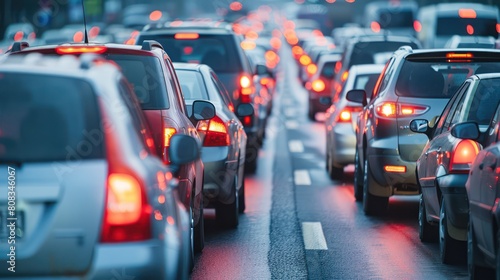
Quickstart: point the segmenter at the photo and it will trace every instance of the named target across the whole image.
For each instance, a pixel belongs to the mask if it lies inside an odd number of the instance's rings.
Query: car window
[[[376,83],[373,90],[371,95],[370,100],[372,100],[377,96],[378,96],[379,92],[385,90],[389,82],[391,76],[394,70],[394,63],[395,59],[393,58],[387,62]]]
[[[440,117],[437,125],[436,128],[434,135],[438,135],[439,134],[444,130],[448,130],[450,126],[451,121],[455,112],[455,109],[458,104],[458,100],[463,96],[464,92],[466,92],[470,84],[470,82],[465,82],[457,92],[450,100],[447,104]]]
[[[461,115],[463,116],[463,121],[473,121],[477,122],[481,126],[488,125],[491,119],[500,100],[500,94],[497,93],[500,91],[500,79],[482,79],[479,83],[473,95],[468,96],[465,102],[465,104]]]
[[[175,98],[178,103],[177,102],[178,107],[182,112],[186,114],[187,110],[186,112],[185,102],[182,90],[180,87],[180,84],[177,78],[176,72],[175,71],[172,65],[172,61],[166,55],[164,56],[165,60],[165,64],[167,67],[167,74],[169,82],[173,90],[174,90]]]
[[[181,35],[171,34],[163,34],[159,35],[147,34],[142,34],[139,39],[140,43],[144,40],[156,40],[162,45],[172,61],[177,62],[200,63],[209,65],[215,72],[228,73],[241,72],[243,67],[237,48],[236,42],[231,34],[219,34],[215,35],[207,34],[200,34],[192,32],[187,32],[183,34],[195,34],[193,39],[188,39],[179,31]]]
[[[143,145],[142,147],[137,147],[140,151],[148,149],[150,153],[155,153],[153,141],[148,127],[140,108],[136,104],[137,100],[134,100],[134,96],[128,83],[121,79],[120,84],[120,94],[130,114],[134,127],[133,131],[138,134],[138,139],[140,139]]]
[[[397,50],[402,46],[408,45],[414,49],[418,49],[420,47],[412,42],[385,41],[376,41],[374,42],[358,42],[355,46],[351,55],[351,59],[349,60],[348,67],[349,69],[352,65],[367,64],[375,64],[375,55],[379,53],[393,52]]]
[[[489,36],[498,37],[498,33],[496,28],[497,20],[496,18],[483,18],[479,17],[475,18],[462,18],[454,16],[454,17],[439,17],[437,21],[436,36],[450,36],[454,35],[469,36],[473,34],[475,36]]]
[[[71,161],[104,158],[104,137],[101,125],[99,108],[92,86],[87,82],[79,79],[46,75],[19,73],[0,73],[0,126],[0,162],[28,162]],[[95,135],[100,141],[88,142],[88,135]]]
[[[224,102],[229,109],[234,112],[234,105],[231,99],[227,90],[221,81],[220,81],[215,73],[211,71],[211,78],[217,88],[221,94],[221,96]]]
[[[379,23],[382,28],[412,28],[413,26],[414,16],[412,10],[405,10],[385,9],[381,9],[379,13]]]
[[[459,99],[456,99],[459,101],[452,108],[451,112],[448,118],[446,119],[444,129],[449,130],[453,125],[457,123],[462,122],[463,117],[462,116],[462,111],[466,105],[467,100],[469,96],[468,97],[467,93],[469,90],[470,84],[468,83],[467,85],[463,87],[461,91],[461,95]]]
[[[336,62],[326,62],[321,70],[321,76],[327,79],[333,79],[334,75],[334,69]]]
[[[182,90],[183,95],[186,100],[190,100],[205,99],[205,100],[210,99],[207,93],[202,79],[201,74],[195,71],[187,70],[180,70],[176,70],[176,71]]]
[[[168,109],[169,107],[167,92],[165,85],[165,81],[159,59],[153,56],[135,55],[109,54],[107,58],[117,63],[120,67],[122,72],[130,83],[133,85],[133,89],[140,103],[142,109],[147,110],[151,110]]]

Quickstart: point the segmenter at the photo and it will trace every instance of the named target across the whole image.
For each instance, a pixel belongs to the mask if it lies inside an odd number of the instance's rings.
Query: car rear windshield
[[[412,11],[396,10],[384,10],[380,12],[379,17],[379,21],[381,28],[412,28],[414,19],[413,13]]]
[[[0,136],[0,162],[15,163],[83,160],[88,159],[104,158],[103,130],[101,129],[98,106],[94,92],[89,83],[73,78],[21,73],[0,73]]]
[[[327,79],[332,79],[334,76],[334,70],[336,62],[326,62],[323,67],[321,71],[321,76]]]
[[[455,62],[430,62],[408,61],[407,59],[404,63],[396,84],[396,93],[398,96],[427,98],[449,98],[454,95],[457,90],[465,79],[474,74],[500,72],[500,62],[475,62],[471,61]]]
[[[180,85],[181,85],[183,95],[186,100],[209,99],[209,98],[204,85],[204,81],[202,79],[201,74],[195,71],[185,70],[176,70],[176,71]]]
[[[146,34],[140,36],[140,43],[145,40],[155,40],[161,43],[167,53],[173,62],[178,62],[199,63],[206,64],[212,68],[216,73],[232,73],[236,72],[240,73],[242,70],[242,66],[237,49],[237,44],[232,35],[228,34],[210,35],[199,34],[190,32],[184,34],[195,34],[196,39],[174,39],[175,34],[155,35]],[[178,37],[182,37],[183,33],[178,33]]]
[[[107,58],[116,62],[120,66],[121,70],[127,79],[132,85],[143,110],[152,110],[169,109],[169,104],[165,84],[165,80],[161,66],[160,61],[157,57],[140,55],[109,54]]]
[[[478,36],[492,36],[497,39],[498,33],[496,29],[497,20],[493,18],[469,18],[447,17],[442,17],[437,19],[437,24],[436,35],[441,36],[449,36],[456,35],[467,36],[471,35]]]
[[[420,48],[414,43],[407,42],[389,41],[385,41],[381,42],[379,41],[377,42],[359,42],[355,45],[352,53],[350,62],[348,66],[349,68],[353,65],[368,64],[374,64],[376,55],[382,53],[393,52],[397,50],[402,46],[408,45],[414,49]]]

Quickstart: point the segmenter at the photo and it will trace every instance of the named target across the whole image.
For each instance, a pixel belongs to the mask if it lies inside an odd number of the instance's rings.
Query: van
[[[422,7],[419,11],[418,16],[419,21],[416,25],[418,33],[418,37],[424,48],[443,48],[448,40],[454,35],[469,36],[489,36],[498,37],[497,25],[499,17],[499,9],[495,6],[471,3],[447,3]]]
[[[416,2],[412,1],[377,1],[366,4],[364,12],[364,26],[371,29],[373,32],[378,33],[382,31],[386,31],[393,35],[407,36],[416,37],[416,31],[414,26],[414,22],[417,16],[418,6]]]

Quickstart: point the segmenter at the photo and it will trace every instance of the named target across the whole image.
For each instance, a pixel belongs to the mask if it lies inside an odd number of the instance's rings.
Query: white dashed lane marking
[[[289,120],[285,122],[285,125],[287,129],[297,129],[299,127],[299,123],[297,121],[293,120]]]
[[[289,148],[290,152],[295,153],[302,153],[304,151],[304,147],[301,141],[299,140],[290,140],[288,143]]]
[[[296,186],[300,185],[307,186],[311,185],[311,179],[308,170],[295,170],[294,173],[294,182]]]
[[[321,222],[302,222],[302,228],[303,238],[306,251],[307,250],[328,250],[328,249],[322,228]]]

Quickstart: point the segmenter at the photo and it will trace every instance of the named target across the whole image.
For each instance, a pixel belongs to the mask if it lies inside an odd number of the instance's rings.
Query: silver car
[[[356,123],[358,113],[363,109],[360,104],[348,101],[345,97],[350,90],[357,89],[362,89],[368,92],[372,91],[380,74],[383,69],[384,65],[373,65],[356,65],[351,67],[349,71],[349,75],[342,90],[334,95],[332,101],[333,103],[326,112],[325,126],[326,132],[326,166],[331,179],[337,180],[342,178],[343,174],[343,170],[346,165],[354,163],[356,143],[356,136],[353,127],[353,123]]]
[[[180,201],[170,171],[154,153],[154,144],[136,98],[130,90],[130,86],[117,67],[95,57],[82,56],[81,62],[74,57],[46,58],[38,53],[25,56],[9,57],[0,63],[0,170],[0,261],[9,268],[0,270],[0,277],[46,277],[52,279],[74,276],[89,279],[110,279],[128,276],[137,279],[187,279],[190,265],[190,217]],[[195,159],[198,147],[193,138],[186,136],[171,138],[171,159],[178,164]]]
[[[238,117],[244,118],[253,114],[254,110],[253,106],[249,104],[241,104],[235,108],[227,92],[215,73],[208,65],[200,64],[173,63],[189,110],[194,100],[199,99],[210,101],[216,106],[216,116],[210,120],[198,122],[197,129],[204,139],[202,150],[202,159],[205,167],[204,180],[204,201],[208,202],[207,207],[214,207],[216,212],[216,219],[221,226],[233,228],[238,225],[238,217],[245,209],[244,167],[247,141],[247,137],[243,126]]]

